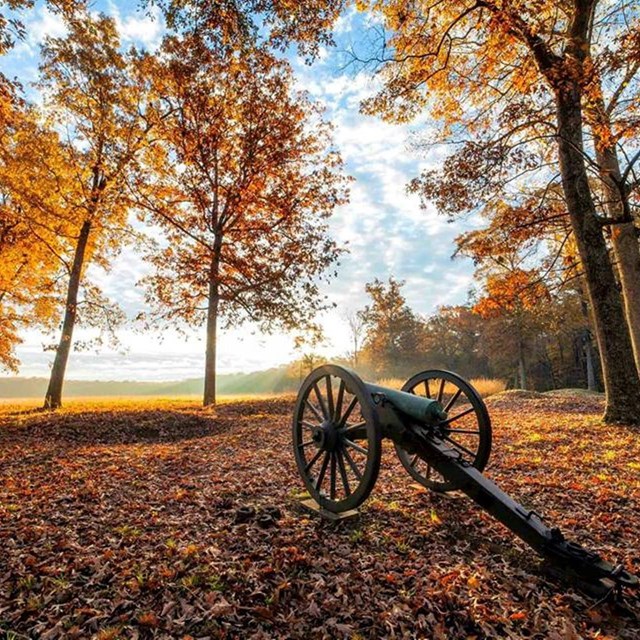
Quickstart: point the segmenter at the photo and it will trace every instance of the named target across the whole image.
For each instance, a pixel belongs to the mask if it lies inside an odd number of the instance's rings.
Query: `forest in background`
[[[344,313],[344,331],[350,333],[352,351],[328,358],[310,350],[303,353],[299,359],[279,367],[249,373],[221,374],[217,375],[217,392],[222,395],[237,394],[294,392],[308,373],[327,360],[354,368],[371,380],[406,379],[417,372],[429,368],[440,368],[458,372],[468,379],[497,379],[501,386],[545,391],[550,389],[579,388],[602,391],[599,360],[593,349],[588,316],[584,299],[570,294],[552,300],[542,298],[530,307],[510,310],[486,318],[481,312],[484,302],[440,308],[436,314],[425,318],[411,310],[402,293],[403,283],[391,277],[386,283],[376,280],[366,286],[370,304],[360,310]],[[68,381],[65,389],[68,396],[156,395],[161,396],[198,395],[204,391],[204,380],[196,377],[188,380],[161,382],[129,381]],[[46,378],[0,378],[0,398],[41,396],[46,390]],[[524,347],[519,349],[520,339]]]

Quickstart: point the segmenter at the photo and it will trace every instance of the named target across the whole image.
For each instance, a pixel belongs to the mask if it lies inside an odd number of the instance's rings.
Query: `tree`
[[[347,0],[298,0],[294,2],[286,0],[184,0],[154,0],[162,7],[169,28],[179,33],[203,36],[221,46],[234,48],[261,43],[281,51],[295,41],[302,53],[312,58],[318,51],[321,44],[332,44],[331,27],[347,4]],[[147,5],[153,0],[146,0]]]
[[[407,6],[404,1],[370,2],[381,13],[392,35],[381,61],[384,88],[363,106],[367,112],[380,113],[392,120],[407,120],[428,105],[433,115],[444,123],[445,133],[464,130],[474,135],[486,124],[505,123],[504,114],[527,113],[529,119],[538,119],[538,105],[549,100],[555,109],[550,122],[546,116],[541,119],[539,136],[551,136],[556,141],[563,194],[584,272],[602,361],[607,401],[605,421],[635,423],[640,412],[640,381],[632,356],[631,340],[604,235],[602,221],[596,209],[585,158],[582,104],[591,78],[592,25],[597,4],[594,0],[576,0],[561,5],[553,2],[435,2]],[[526,161],[526,154],[521,153],[521,162]]]
[[[357,368],[359,355],[362,344],[362,340],[366,327],[366,322],[361,311],[348,310],[343,313],[343,319],[348,326],[352,343],[352,351],[348,356],[353,366]]]
[[[64,377],[80,308],[87,319],[93,314],[94,323],[101,315],[110,329],[121,320],[123,315],[100,295],[100,291],[84,283],[86,265],[92,263],[108,268],[110,258],[118,251],[127,228],[128,199],[124,188],[126,177],[145,142],[149,128],[144,116],[144,86],[132,68],[135,57],[122,55],[114,19],[102,15],[94,16],[82,10],[67,16],[68,35],[62,38],[48,39],[43,46],[40,85],[46,100],[46,108],[53,125],[66,132],[68,139],[65,145],[65,171],[75,178],[63,194],[75,226],[64,252],[58,256],[63,270],[66,287],[62,328],[44,404],[49,408],[61,407]],[[81,287],[86,292],[85,300],[78,300]]]
[[[64,236],[69,230],[68,220],[65,216],[65,204],[58,189],[65,181],[63,150],[57,135],[39,123],[39,114],[22,99],[16,89],[3,106],[3,125],[0,129],[0,366],[16,372],[19,363],[15,355],[14,347],[20,342],[19,329],[38,325],[50,328],[55,315],[55,294],[58,265],[55,257],[64,251]],[[57,181],[49,169],[54,166],[57,170]]]
[[[391,376],[403,375],[416,364],[422,339],[423,325],[407,304],[401,292],[404,282],[391,277],[386,284],[376,278],[373,282],[366,284],[365,289],[371,300],[371,304],[366,306],[360,313],[365,322],[366,334],[361,353],[363,361],[371,366],[375,374]]]
[[[487,276],[485,288],[486,294],[475,304],[474,310],[485,319],[499,318],[503,320],[501,331],[504,341],[513,341],[512,348],[507,347],[516,360],[519,386],[524,389],[528,389],[527,365],[526,358],[527,342],[536,324],[536,311],[549,297],[546,287],[538,282],[537,274],[520,269]]]
[[[32,9],[35,4],[35,0],[0,0],[0,10],[7,6],[9,13],[0,12],[0,55],[4,54],[14,46],[16,40],[24,38],[25,32],[25,28],[19,12],[28,9]],[[84,7],[86,3],[82,0],[47,0],[47,5],[56,13],[66,13],[73,12],[76,8]]]
[[[165,244],[149,257],[155,272],[146,279],[148,298],[154,309],[151,319],[155,324],[206,324],[206,338],[204,406],[215,404],[216,352],[220,319],[231,325],[250,319],[264,330],[305,328],[325,304],[319,295],[318,280],[336,260],[340,251],[328,236],[326,221],[336,206],[345,202],[346,194],[339,155],[330,149],[329,127],[321,120],[319,110],[302,94],[293,92],[289,66],[259,47],[220,55],[216,45],[195,36],[167,38],[159,59],[147,58],[148,72],[153,79],[155,101],[170,108],[171,116],[158,123],[159,141],[147,153],[148,176],[141,175],[135,183],[138,205],[166,232]]]
[[[482,343],[482,332],[485,324],[481,317],[473,311],[470,305],[440,306],[436,313],[426,319],[424,339],[421,350],[423,354],[425,365],[431,368],[441,368],[453,371],[467,377],[490,376],[489,359],[485,354]]]
[[[640,370],[640,251],[630,196],[636,186],[634,166],[640,158],[640,154],[628,154],[624,143],[635,146],[638,138],[640,119],[637,101],[633,97],[640,89],[640,21],[637,14],[633,28],[624,27],[619,34],[612,34],[612,18],[595,27],[605,32],[604,44],[593,58],[589,84],[586,89],[584,100],[584,113],[592,134],[596,165],[602,189],[602,203],[604,223],[610,226],[610,237],[623,295],[626,316],[630,331],[637,365]],[[633,19],[633,11],[628,15],[629,10],[623,5],[617,12],[625,21]],[[623,163],[620,158],[618,148],[627,160]]]

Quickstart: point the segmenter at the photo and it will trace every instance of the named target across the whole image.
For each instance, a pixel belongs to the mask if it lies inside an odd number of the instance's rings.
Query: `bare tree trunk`
[[[549,377],[551,378],[551,385],[553,389],[559,388],[559,384],[551,357],[549,353],[549,345],[547,340],[545,340],[544,350],[544,354],[546,361],[549,373]]]
[[[203,406],[214,406],[216,402],[216,362],[217,340],[217,327],[220,296],[219,291],[219,269],[221,244],[216,236],[209,272],[209,286],[206,331],[206,344],[204,386]]]
[[[560,373],[563,387],[565,386],[568,378],[566,361],[565,360],[565,356],[564,349],[561,338],[558,335],[556,338],[556,343],[558,347],[558,353],[560,364]]]
[[[55,356],[48,387],[44,401],[44,408],[55,409],[62,406],[62,393],[66,368],[70,351],[77,312],[77,302],[85,254],[91,229],[91,222],[86,219],[81,228],[75,250],[73,263],[71,271],[67,293],[65,312],[61,337]]]
[[[518,372],[519,384],[521,389],[526,389],[528,384],[526,370],[525,358],[524,354],[524,350],[521,340],[519,343]]]
[[[591,333],[588,329],[585,329],[583,337],[583,346],[585,355],[587,386],[588,391],[597,391],[597,386],[595,373],[594,360],[595,362],[593,343]]]
[[[595,352],[593,342],[593,336],[590,328],[591,320],[589,312],[589,308],[582,286],[578,286],[577,291],[580,298],[580,304],[581,312],[587,326],[583,331],[581,337],[582,344],[585,357],[585,362],[587,385],[588,391],[598,391],[595,366],[596,365]]]
[[[585,276],[602,363],[603,376],[607,400],[604,418],[606,422],[616,422],[634,424],[640,422],[640,381],[635,364],[630,335],[607,248],[591,194],[583,153],[581,95],[577,81],[566,81],[556,92],[559,155],[563,189]]]

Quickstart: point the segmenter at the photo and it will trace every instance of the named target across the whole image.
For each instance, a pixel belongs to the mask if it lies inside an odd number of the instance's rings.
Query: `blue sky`
[[[348,352],[350,337],[343,315],[347,311],[362,308],[367,302],[364,285],[376,277],[385,280],[391,275],[406,281],[404,293],[410,306],[419,313],[430,314],[440,305],[463,303],[472,284],[473,265],[467,259],[451,260],[454,237],[464,229],[459,222],[452,226],[433,209],[420,210],[418,198],[405,192],[405,184],[423,169],[439,165],[446,151],[433,149],[427,158],[410,149],[409,136],[427,132],[432,125],[424,118],[405,126],[392,125],[358,113],[359,101],[374,92],[376,80],[369,73],[345,64],[347,49],[366,46],[368,18],[353,11],[340,18],[336,28],[336,48],[322,50],[318,60],[309,66],[293,52],[290,56],[299,85],[326,107],[326,116],[335,126],[334,140],[345,161],[347,172],[354,177],[350,203],[337,210],[331,221],[331,233],[339,243],[347,242],[350,253],[342,258],[337,278],[322,290],[338,308],[318,319],[325,329],[327,342],[317,350],[327,357]],[[110,351],[71,353],[67,379],[112,379],[165,380],[201,376],[204,360],[203,330],[192,331],[186,339],[176,334],[141,333],[129,327],[119,333],[126,353]],[[221,334],[219,346],[219,372],[255,371],[295,359],[292,335],[261,336],[250,324]],[[60,20],[40,4],[26,16],[27,38],[0,62],[0,69],[10,77],[18,76],[25,85],[36,79],[40,43],[46,35],[61,35],[64,31]],[[135,284],[147,271],[144,262],[127,247],[108,274],[94,268],[88,274],[133,317],[144,307],[143,293]],[[158,11],[146,16],[128,2],[97,2],[95,8],[116,16],[124,45],[134,44],[153,50],[162,38],[163,26]],[[18,354],[23,363],[21,376],[47,375],[52,357],[41,348],[52,340],[33,329],[24,333]],[[475,223],[469,219],[467,228]]]

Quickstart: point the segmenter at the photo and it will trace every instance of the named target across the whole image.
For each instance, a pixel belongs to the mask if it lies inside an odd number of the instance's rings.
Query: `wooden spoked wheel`
[[[484,469],[490,456],[492,436],[490,418],[486,407],[480,395],[469,383],[459,376],[451,372],[440,370],[427,370],[412,377],[403,385],[402,391],[438,400],[448,414],[448,418],[434,426],[435,433],[464,459],[480,471]],[[447,481],[425,461],[417,455],[408,453],[405,449],[396,444],[396,450],[401,462],[412,478],[422,485],[437,492],[456,490],[455,484]]]
[[[304,381],[299,391],[293,419],[293,441],[296,463],[309,494],[322,508],[337,513],[356,508],[369,496],[378,476],[381,456],[381,428],[370,396],[360,378],[354,373],[335,365],[325,365],[314,370]]]

